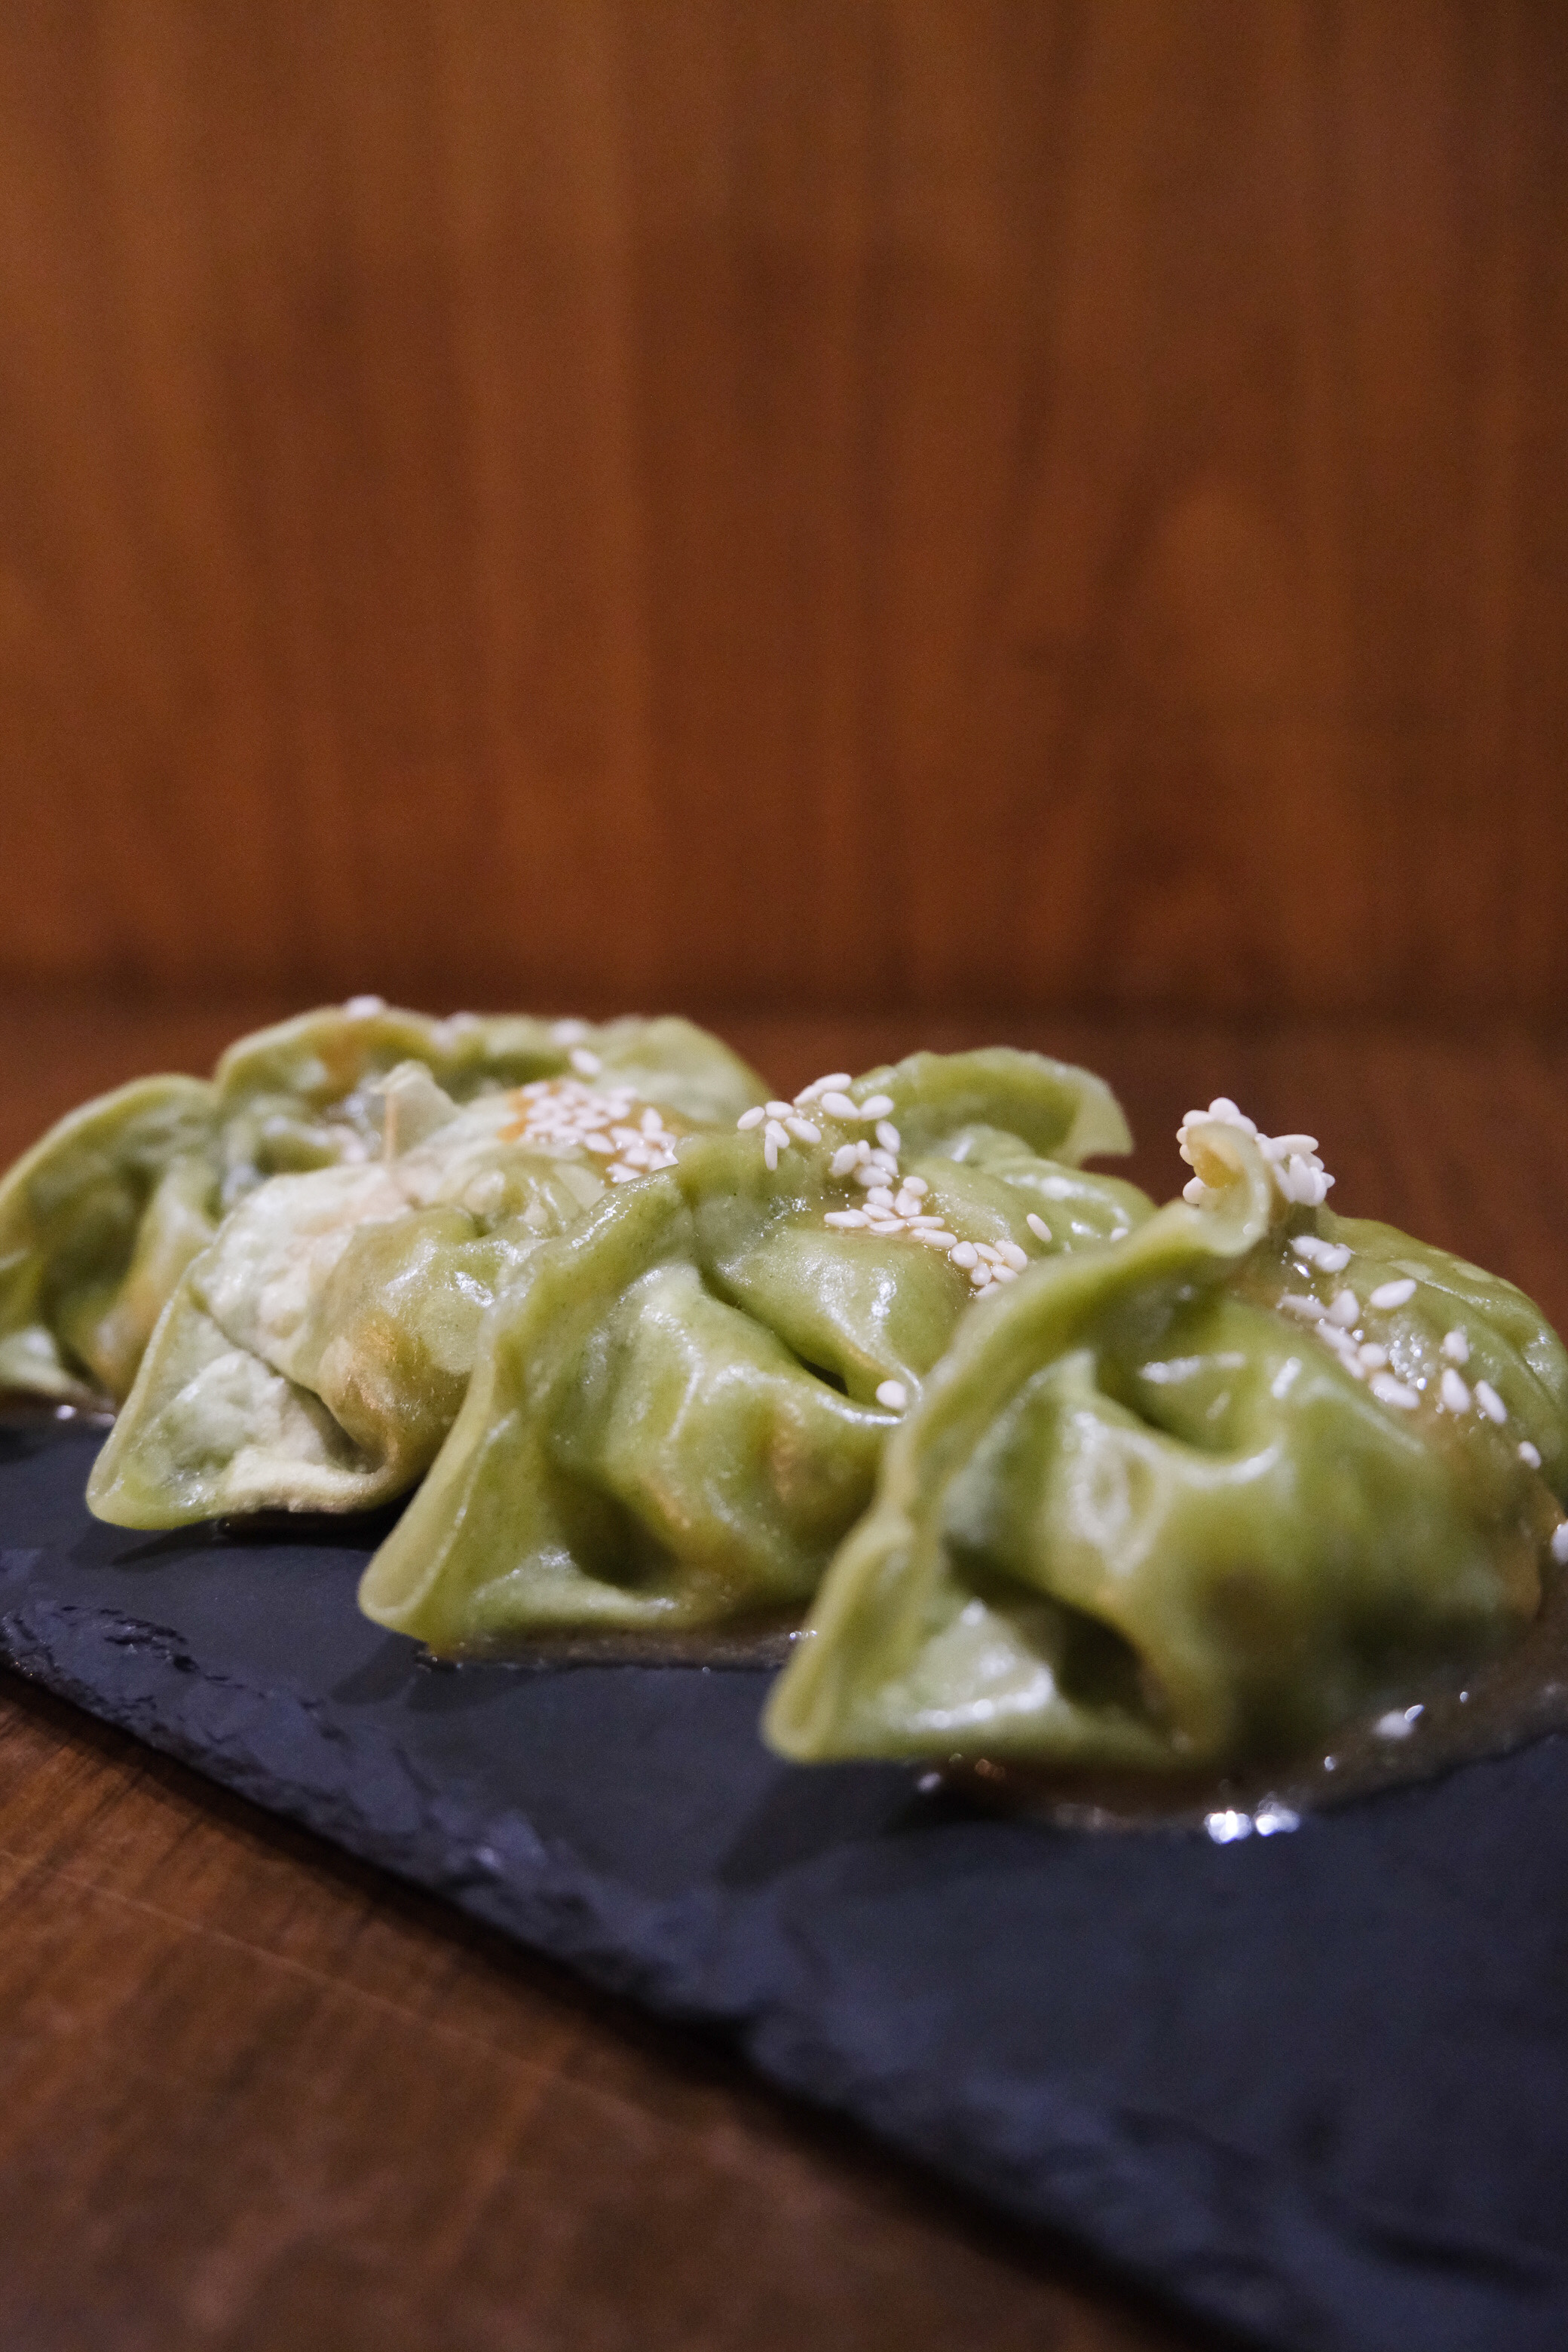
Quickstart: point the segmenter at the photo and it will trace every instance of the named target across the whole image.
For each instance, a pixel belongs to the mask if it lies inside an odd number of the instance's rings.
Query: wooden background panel
[[[420,999],[878,1007],[1152,1003],[1202,1009],[1557,1010],[1568,751],[1568,16],[1553,0],[9,0],[0,10],[0,750],[8,887],[0,977],[146,987],[384,992]]]

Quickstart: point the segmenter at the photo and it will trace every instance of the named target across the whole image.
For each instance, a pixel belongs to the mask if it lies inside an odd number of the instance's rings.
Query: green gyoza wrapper
[[[366,1002],[361,1006],[319,1010],[240,1040],[225,1054],[211,1082],[170,1076],[140,1080],[68,1114],[13,1167],[0,1185],[0,1385],[80,1403],[126,1396],[154,1324],[188,1264],[211,1240],[224,1213],[270,1176],[363,1161],[380,1150],[380,1083],[398,1064],[419,1062],[456,1102],[572,1070],[574,1053],[596,1062],[605,1083],[622,1083],[694,1122],[730,1121],[766,1089],[721,1043],[680,1020],[623,1020],[599,1028],[514,1016],[429,1018]]]
[[[1568,1358],[1535,1308],[1512,1286],[1384,1226],[1283,1204],[1256,1144],[1228,1126],[1187,1130],[1201,1178],[1219,1191],[1212,1205],[1168,1204],[1127,1239],[1037,1266],[966,1324],[885,1451],[875,1502],[838,1551],[764,1717],[765,1737],[787,1758],[990,1759],[1169,1773],[1298,1748],[1354,1713],[1408,1692],[1413,1671],[1484,1655],[1513,1640],[1539,1607],[1541,1564],[1568,1480]],[[1281,1297],[1323,1306],[1352,1282],[1368,1344],[1384,1345],[1402,1402],[1382,1401]],[[1466,1381],[1489,1381],[1507,1410],[1506,1423],[1440,1403],[1444,1336],[1457,1328],[1469,1342]],[[1288,1249],[1300,1233],[1352,1246],[1350,1272],[1314,1276]],[[1374,1311],[1371,1293],[1403,1276],[1416,1286],[1408,1302]]]
[[[837,1118],[810,1104],[820,1140],[794,1140],[769,1170],[763,1132],[699,1136],[679,1144],[676,1169],[623,1188],[574,1230],[540,1247],[488,1318],[464,1408],[423,1486],[364,1575],[360,1603],[372,1617],[447,1654],[498,1652],[540,1633],[589,1630],[652,1633],[799,1612],[837,1545],[867,1505],[892,1413],[877,1398],[889,1381],[917,1395],[972,1298],[970,1281],[943,1248],[824,1222],[868,1195],[831,1163],[879,1116]],[[1037,1254],[1130,1231],[1151,1206],[1132,1187],[1042,1156],[1126,1149],[1125,1123],[1100,1080],[1040,1057],[1001,1050],[969,1055],[919,1055],[854,1083],[852,1102],[888,1097],[904,1176],[923,1177],[931,1211],[962,1236]],[[1041,1199],[1058,1218],[1048,1245],[1026,1223]]]

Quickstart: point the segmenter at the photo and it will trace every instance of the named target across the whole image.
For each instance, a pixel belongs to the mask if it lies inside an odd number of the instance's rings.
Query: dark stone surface
[[[1568,1748],[1561,1738],[1308,1822],[1295,1833],[1220,1846],[1184,1834],[1091,1837],[976,1813],[895,1769],[794,1769],[769,1757],[754,1733],[766,1677],[755,1669],[615,1666],[434,1668],[357,1615],[353,1589],[375,1528],[305,1523],[229,1539],[215,1529],[153,1538],[97,1526],[80,1500],[96,1434],[70,1423],[0,1428],[0,1649],[21,1672],[205,1772],[661,2012],[727,2032],[769,2077],[847,2114],[1019,2217],[1068,2231],[1194,2312],[1277,2346],[1379,2352],[1558,2352],[1568,2340]]]

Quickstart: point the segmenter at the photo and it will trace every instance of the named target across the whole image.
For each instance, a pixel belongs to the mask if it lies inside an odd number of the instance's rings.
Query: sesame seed
[[[799,1142],[808,1145],[814,1145],[821,1141],[821,1132],[818,1127],[813,1123],[792,1114],[784,1122],[789,1133]]]
[[[778,1144],[773,1139],[772,1128],[774,1123],[770,1122],[769,1129],[764,1139],[763,1156],[765,1166],[770,1172],[775,1171],[778,1164]]]
[[[1384,1283],[1370,1292],[1369,1305],[1381,1310],[1393,1309],[1405,1304],[1415,1295],[1416,1284],[1414,1278],[1405,1277]]]
[[[872,1158],[871,1147],[861,1138],[853,1146],[858,1161],[862,1165],[868,1165]]]
[[[974,1268],[978,1261],[978,1254],[973,1244],[967,1242],[957,1244],[950,1254],[954,1264],[966,1270]]]
[[[1441,1344],[1443,1353],[1456,1364],[1462,1365],[1468,1362],[1470,1351],[1468,1338],[1463,1329],[1457,1327],[1447,1333]]]
[[[993,1265],[992,1276],[994,1281],[1005,1283],[1016,1280],[1016,1271],[1009,1265],[1004,1263]]]
[[[858,1153],[854,1145],[847,1145],[836,1151],[829,1164],[830,1173],[836,1177],[844,1177],[858,1166]]]
[[[914,1237],[918,1240],[950,1252],[956,1241],[956,1235],[941,1229],[933,1230],[922,1227],[915,1231]]]
[[[875,1132],[879,1145],[896,1155],[901,1148],[901,1139],[899,1129],[885,1118],[878,1122]]]
[[[818,1078],[799,1092],[795,1098],[795,1104],[801,1106],[816,1100],[826,1091],[846,1088],[851,1082],[851,1074],[845,1072],[836,1072]]]
[[[1281,1309],[1310,1321],[1317,1321],[1322,1318],[1327,1311],[1321,1302],[1312,1296],[1286,1293],[1277,1302]]]
[[[1348,1329],[1359,1321],[1361,1313],[1360,1304],[1353,1292],[1346,1287],[1337,1295],[1327,1311],[1329,1319],[1338,1326]]]
[[[640,1122],[642,1131],[647,1135],[657,1135],[662,1128],[662,1122],[658,1112],[650,1107],[643,1111]]]
[[[616,1148],[610,1138],[601,1133],[586,1135],[582,1139],[584,1148],[597,1154],[613,1158]]]
[[[918,1175],[910,1175],[904,1180],[904,1189],[922,1196],[929,1194],[930,1187],[927,1180]]]
[[[773,1120],[781,1121],[791,1116],[794,1108],[792,1104],[775,1099],[768,1102],[765,1106],[767,1116]]]
[[[1370,1383],[1372,1391],[1382,1402],[1405,1410],[1415,1409],[1419,1401],[1419,1391],[1403,1383],[1387,1372],[1380,1371],[1373,1375]]]
[[[982,1263],[977,1263],[968,1269],[969,1278],[972,1284],[978,1288],[984,1288],[989,1286],[992,1278],[990,1268]]]
[[[776,1118],[770,1117],[764,1129],[764,1139],[777,1150],[787,1148],[789,1141],[788,1131]]]
[[[883,1187],[884,1171],[869,1162],[859,1162],[853,1171],[853,1181],[863,1187]]]
[[[1555,1529],[1551,1539],[1550,1548],[1552,1559],[1558,1564],[1568,1564],[1568,1520],[1563,1520]]]
[[[865,1213],[861,1210],[852,1209],[827,1213],[824,1221],[830,1225],[847,1229],[863,1227],[868,1221]]]
[[[875,1393],[878,1403],[891,1411],[900,1412],[906,1408],[908,1402],[908,1394],[905,1385],[897,1380],[889,1380],[879,1384]]]
[[[737,1129],[742,1131],[750,1131],[762,1124],[766,1116],[764,1109],[759,1106],[747,1110],[737,1119]]]
[[[1508,1418],[1507,1407],[1495,1388],[1486,1379],[1479,1379],[1474,1384],[1475,1402],[1487,1417],[1496,1424],[1502,1424]]]
[[[1468,1386],[1457,1370],[1450,1365],[1443,1370],[1439,1391],[1442,1404],[1452,1412],[1462,1413],[1468,1411],[1471,1403],[1471,1395]]]
[[[867,1197],[868,1205],[891,1210],[894,1205],[894,1196],[886,1185],[874,1185],[868,1190]]]
[[[1542,1457],[1540,1452],[1531,1441],[1521,1441],[1517,1450],[1519,1458],[1528,1468],[1538,1469],[1542,1466]]]
[[[852,1099],[839,1089],[825,1090],[819,1098],[821,1108],[826,1112],[841,1118],[853,1118],[859,1115]]]
[[[1051,1229],[1037,1213],[1031,1212],[1026,1214],[1026,1222],[1028,1227],[1042,1242],[1048,1244],[1052,1241]]]
[[[1023,1270],[1029,1263],[1027,1253],[1016,1243],[1007,1240],[999,1244],[1000,1253],[1006,1265],[1016,1272]]]
[[[1001,1263],[1001,1254],[994,1245],[984,1242],[975,1245],[979,1257],[994,1265]]]
[[[601,1058],[585,1047],[578,1046],[572,1049],[568,1057],[572,1067],[584,1076],[597,1076],[604,1066]]]
[[[1316,1261],[1324,1272],[1331,1274],[1342,1272],[1350,1262],[1353,1254],[1349,1245],[1341,1244],[1320,1244]]]
[[[864,1119],[876,1120],[883,1118],[894,1109],[893,1098],[886,1094],[879,1094],[866,1099],[859,1107],[858,1116]]]
[[[1369,1342],[1361,1346],[1357,1351],[1360,1363],[1369,1370],[1384,1368],[1389,1362],[1389,1350],[1380,1344]]]

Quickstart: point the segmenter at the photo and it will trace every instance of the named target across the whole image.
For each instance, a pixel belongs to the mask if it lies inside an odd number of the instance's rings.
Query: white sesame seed
[[[819,1099],[821,1108],[830,1115],[843,1118],[852,1118],[859,1116],[857,1107],[849,1097],[837,1089],[824,1090]]]
[[[1468,1411],[1471,1403],[1471,1395],[1468,1386],[1457,1370],[1450,1365],[1443,1370],[1439,1391],[1442,1404],[1454,1413],[1463,1413]]]
[[[957,1237],[945,1230],[922,1227],[915,1231],[914,1238],[951,1253]]]
[[[845,1072],[836,1072],[816,1079],[799,1092],[795,1098],[796,1105],[801,1106],[816,1100],[826,1091],[842,1089],[851,1084],[851,1074]]]
[[[1462,1365],[1468,1362],[1470,1351],[1468,1338],[1463,1329],[1457,1327],[1447,1333],[1442,1342],[1442,1352],[1455,1363]]]
[[[1389,1359],[1389,1350],[1380,1344],[1369,1342],[1361,1346],[1357,1350],[1358,1359],[1361,1364],[1369,1370],[1382,1368],[1387,1365]]]
[[[821,1140],[821,1130],[814,1123],[791,1114],[784,1123],[791,1136],[803,1144],[815,1145]]]
[[[1001,1263],[1001,1253],[993,1244],[980,1243],[975,1245],[979,1257],[994,1265]]]
[[[598,1075],[604,1066],[601,1058],[585,1047],[578,1046],[573,1048],[568,1056],[571,1065],[581,1076],[591,1076]]]
[[[1031,1212],[1026,1214],[1026,1222],[1028,1227],[1042,1242],[1048,1244],[1052,1241],[1051,1229],[1037,1213]]]
[[[1281,1296],[1278,1303],[1281,1309],[1310,1321],[1320,1321],[1327,1312],[1322,1303],[1311,1295],[1286,1294]]]
[[[970,1283],[977,1288],[988,1287],[992,1279],[991,1269],[983,1263],[978,1263],[968,1269]]]
[[[1401,1382],[1388,1372],[1379,1371],[1373,1375],[1370,1383],[1372,1391],[1382,1402],[1405,1410],[1415,1409],[1419,1401],[1419,1391]]]
[[[1353,1326],[1360,1320],[1361,1311],[1360,1304],[1353,1292],[1347,1288],[1341,1291],[1335,1297],[1328,1310],[1328,1318],[1335,1324],[1347,1329]]]
[[[1552,1559],[1558,1564],[1568,1564],[1568,1520],[1563,1520],[1555,1529],[1551,1539],[1550,1548]]]
[[[1389,1281],[1379,1286],[1371,1292],[1368,1304],[1380,1310],[1394,1309],[1405,1304],[1415,1295],[1416,1284],[1414,1278],[1405,1277]]]
[[[973,1244],[963,1242],[955,1245],[950,1255],[954,1264],[966,1270],[973,1269],[978,1262],[978,1253]]]
[[[908,1393],[904,1383],[895,1380],[889,1380],[879,1384],[875,1393],[878,1403],[891,1411],[900,1412],[906,1408],[908,1402]]]
[[[893,1098],[886,1094],[879,1094],[866,1099],[859,1107],[858,1117],[869,1120],[878,1120],[884,1118],[894,1109]]]
[[[899,1129],[885,1118],[878,1122],[875,1132],[879,1145],[896,1155],[901,1148],[901,1139]]]
[[[1500,1396],[1489,1381],[1480,1378],[1474,1384],[1474,1393],[1476,1403],[1489,1420],[1500,1425],[1508,1419],[1507,1408]]]
[[[873,1156],[870,1145],[863,1139],[858,1139],[853,1147],[858,1163],[863,1166],[870,1163]]]
[[[777,1149],[786,1149],[789,1142],[788,1132],[781,1121],[770,1116],[764,1129],[764,1139]]]
[[[849,1173],[858,1166],[858,1154],[853,1144],[840,1148],[834,1155],[829,1164],[831,1175],[840,1178]]]
[[[918,1175],[910,1175],[903,1180],[904,1189],[922,1197],[929,1193],[930,1188],[929,1181]]]
[[[775,1099],[768,1102],[765,1106],[767,1116],[773,1120],[782,1121],[793,1114],[793,1104]]]
[[[1528,1468],[1540,1469],[1542,1463],[1542,1457],[1539,1451],[1530,1440],[1521,1441],[1517,1450],[1519,1458]]]
[[[761,1106],[749,1109],[739,1118],[736,1123],[738,1130],[746,1131],[753,1129],[762,1124],[767,1115]]]
[[[999,1244],[1000,1253],[1006,1265],[1016,1272],[1023,1270],[1030,1262],[1026,1252],[1017,1244],[1008,1239]]]
[[[778,1164],[778,1144],[773,1139],[772,1128],[773,1123],[770,1122],[770,1127],[764,1139],[763,1150],[764,1163],[770,1172],[775,1171]]]
[[[1016,1279],[1016,1271],[1009,1265],[1004,1263],[994,1265],[991,1269],[993,1280],[999,1283],[1010,1282]]]
[[[861,1162],[853,1169],[853,1181],[863,1187],[883,1187],[883,1171],[872,1164]]]
[[[824,1221],[829,1225],[848,1229],[864,1227],[868,1221],[863,1211],[852,1209],[827,1213]]]
[[[1316,1261],[1324,1272],[1331,1274],[1342,1272],[1350,1262],[1353,1253],[1348,1244],[1320,1244]]]
[[[890,1190],[885,1185],[875,1184],[868,1191],[867,1196],[868,1205],[889,1210],[894,1207],[894,1197]]]
[[[585,1149],[598,1154],[608,1157],[614,1156],[616,1148],[608,1137],[601,1133],[585,1135],[581,1139]]]

